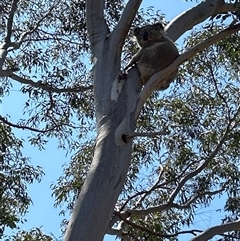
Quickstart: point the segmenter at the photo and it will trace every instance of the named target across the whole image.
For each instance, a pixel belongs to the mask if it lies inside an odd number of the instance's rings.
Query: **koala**
[[[147,25],[143,27],[138,27],[134,29],[134,34],[141,49],[134,55],[132,59],[126,67],[125,69],[129,68],[132,65],[137,63],[137,66],[141,76],[141,80],[143,85],[145,85],[153,74],[163,69],[171,63],[179,54],[179,53],[173,41],[165,36],[164,29],[163,25],[161,23],[157,23],[152,25]],[[177,74],[178,70],[176,70],[168,76],[159,83],[156,90],[164,90],[168,88],[170,83],[173,81]]]

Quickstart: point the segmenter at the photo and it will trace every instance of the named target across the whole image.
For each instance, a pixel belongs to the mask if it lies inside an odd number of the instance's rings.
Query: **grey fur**
[[[157,72],[161,70],[170,64],[179,54],[178,50],[177,50],[176,46],[172,40],[165,36],[163,25],[161,23],[157,23],[152,25],[147,25],[140,28],[138,27],[134,29],[134,34],[136,37],[138,43],[141,48],[137,53],[132,59],[125,69],[136,63],[141,76],[141,80],[143,85],[145,85],[152,75]],[[177,74],[178,69],[171,74],[160,82],[157,87],[158,90],[164,90],[168,88],[170,83],[173,81]]]

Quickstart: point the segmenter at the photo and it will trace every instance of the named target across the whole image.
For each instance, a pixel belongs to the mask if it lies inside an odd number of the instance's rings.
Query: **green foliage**
[[[22,140],[16,139],[12,132],[10,126],[0,125],[0,141],[1,145],[0,164],[0,180],[1,184],[0,193],[0,225],[1,233],[0,235],[1,237],[6,227],[13,229],[17,227],[19,221],[23,222],[22,216],[26,213],[28,208],[31,203],[31,199],[27,192],[27,185],[32,183],[35,181],[40,181],[43,174],[41,167],[33,167],[29,162],[28,158],[22,156],[20,149],[23,144]]]
[[[26,140],[21,140],[16,137],[15,128],[30,130],[28,140],[30,144],[42,150],[49,139],[53,137],[57,138],[60,148],[66,148],[69,153],[80,144],[72,143],[73,139],[81,138],[93,129],[93,104],[92,73],[87,74],[86,60],[89,56],[89,42],[87,36],[85,17],[85,1],[0,1],[0,8],[1,19],[0,26],[0,42],[4,44],[7,27],[11,42],[6,58],[3,64],[3,69],[14,71],[20,80],[18,84],[14,83],[10,77],[1,77],[1,87],[3,91],[2,98],[9,94],[13,94],[12,90],[20,89],[19,93],[20,99],[24,99],[22,109],[23,115],[19,119],[17,123],[11,122],[11,116],[7,115],[1,118],[0,175],[1,186],[0,195],[0,236],[2,236],[7,226],[12,229],[18,228],[19,222],[23,223],[26,221],[23,217],[31,203],[31,199],[27,192],[27,186],[35,181],[40,181],[43,174],[41,167],[34,167],[30,164],[29,159],[23,156],[21,150]],[[45,236],[39,236],[34,230],[29,232],[25,231],[14,236],[12,240],[51,240]],[[18,4],[12,20],[10,12],[14,12],[13,2]],[[77,106],[72,109],[71,102],[74,98]],[[79,92],[79,88],[86,88],[86,92]],[[4,48],[5,44],[0,46]]]
[[[17,233],[17,234],[10,237],[6,237],[5,236],[4,241],[57,241],[57,239],[53,237],[55,236],[49,235],[45,235],[43,232],[40,228],[35,228],[28,231],[21,231]]]
[[[81,145],[76,145],[76,150],[82,150],[76,153],[72,158],[70,163],[64,167],[63,171],[63,175],[58,179],[57,184],[50,186],[54,190],[53,195],[55,198],[55,207],[63,203],[67,204],[66,210],[62,210],[60,213],[61,215],[66,216],[66,211],[71,212],[73,209],[74,202],[76,199],[80,191],[90,166],[93,157],[93,153],[94,141],[87,141]],[[65,231],[68,220],[64,219],[62,222],[62,231]]]

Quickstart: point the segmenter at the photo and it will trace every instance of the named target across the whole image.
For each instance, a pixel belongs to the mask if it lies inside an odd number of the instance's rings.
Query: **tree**
[[[26,185],[35,181],[40,181],[42,176],[43,172],[40,167],[34,167],[29,164],[28,158],[22,156],[22,153],[18,150],[22,145],[22,141],[14,137],[11,133],[11,129],[9,126],[5,126],[1,124],[1,133],[0,137],[1,141],[0,172],[1,187],[0,196],[0,200],[1,204],[0,209],[0,236],[2,240],[6,226],[13,229],[17,227],[17,223],[23,221],[22,217],[26,212],[31,203],[31,199],[28,194]]]
[[[42,149],[48,137],[57,137],[61,147],[76,152],[69,166],[65,170],[65,176],[59,179],[59,186],[53,186],[57,204],[68,199],[70,211],[75,200],[76,203],[64,237],[64,241],[102,240],[105,233],[117,235],[124,240],[177,240],[181,233],[190,233],[197,237],[192,240],[206,240],[221,233],[223,240],[236,240],[239,235],[239,114],[239,84],[238,80],[239,62],[239,17],[240,5],[238,1],[205,0],[166,24],[167,35],[175,41],[188,30],[210,18],[202,29],[192,35],[186,40],[185,49],[193,47],[181,55],[165,69],[154,75],[142,90],[137,68],[132,68],[126,76],[121,73],[121,69],[130,57],[128,52],[136,49],[128,36],[131,26],[148,21],[160,20],[161,16],[154,14],[147,20],[138,11],[142,0],[128,0],[125,6],[124,1],[60,1],[3,1],[0,10],[6,21],[1,23],[1,35],[2,41],[0,53],[0,75],[5,78],[2,85],[6,93],[11,86],[11,81],[20,82],[23,86],[21,91],[29,96],[24,108],[29,117],[21,120],[16,124],[9,121],[7,117],[1,117],[2,125],[25,129],[34,133],[28,141]],[[213,198],[224,193],[228,194],[225,209],[228,213],[222,224],[205,231],[186,229],[191,224],[199,206],[208,206]],[[177,84],[165,93],[154,92],[154,87],[166,76],[180,66]],[[93,69],[90,73],[84,63],[90,52]],[[96,141],[93,132],[89,135],[89,130],[97,131]],[[78,140],[70,137],[77,134]],[[141,172],[148,177],[146,182]]]

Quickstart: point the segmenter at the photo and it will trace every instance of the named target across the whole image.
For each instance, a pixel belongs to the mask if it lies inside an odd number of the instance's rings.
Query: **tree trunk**
[[[124,184],[131,158],[132,144],[132,140],[125,141],[123,136],[134,132],[136,123],[135,111],[141,87],[141,82],[138,76],[138,72],[136,68],[131,70],[128,79],[119,79],[120,69],[120,59],[115,55],[111,56],[109,47],[105,45],[102,49],[107,50],[98,55],[98,59],[94,71],[95,81],[94,86],[97,127],[98,132],[93,160],[90,169],[79,196],[64,239],[66,241],[101,241],[105,235],[110,218],[116,202]]]

